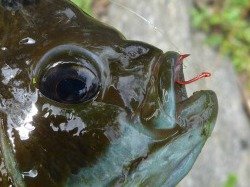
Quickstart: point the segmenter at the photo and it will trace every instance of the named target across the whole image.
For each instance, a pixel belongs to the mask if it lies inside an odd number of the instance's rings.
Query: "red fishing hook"
[[[187,81],[184,81],[176,80],[176,83],[183,85],[186,85],[194,82],[199,80],[203,78],[210,77],[211,75],[211,73],[207,72],[202,72],[201,74]],[[181,56],[180,54],[179,61],[177,62],[182,63],[183,63],[183,60],[189,56],[191,55],[189,54],[182,54]]]

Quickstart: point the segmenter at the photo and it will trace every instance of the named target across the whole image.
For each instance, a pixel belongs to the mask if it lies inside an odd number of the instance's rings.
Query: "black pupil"
[[[78,79],[72,78],[68,78],[61,80],[58,84],[56,90],[58,95],[62,100],[70,102],[73,101],[80,100],[86,93],[86,83],[83,81]]]

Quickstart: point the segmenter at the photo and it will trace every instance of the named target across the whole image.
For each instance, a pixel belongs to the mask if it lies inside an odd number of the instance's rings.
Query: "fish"
[[[186,91],[185,85],[195,80],[185,81],[183,71],[183,60],[189,55],[171,51],[164,52],[160,49],[144,42],[128,40],[116,29],[97,20],[81,10],[68,0],[0,0],[0,7],[0,162],[0,186],[32,187],[47,186],[55,187],[66,186],[161,186],[173,187],[180,182],[191,169],[207,140],[210,136],[215,125],[218,111],[218,103],[216,94],[211,90],[201,90],[188,97]],[[203,74],[196,79],[208,74]]]

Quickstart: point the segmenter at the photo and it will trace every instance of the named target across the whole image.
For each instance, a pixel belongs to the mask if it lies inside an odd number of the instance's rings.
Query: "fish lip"
[[[177,104],[177,108],[176,113],[177,124],[183,127],[190,129],[202,127],[203,128],[202,135],[203,135],[207,138],[210,136],[215,125],[215,122],[217,118],[218,112],[218,100],[216,95],[214,91],[210,90],[200,90],[202,91],[197,91],[193,93],[193,95],[182,101]]]

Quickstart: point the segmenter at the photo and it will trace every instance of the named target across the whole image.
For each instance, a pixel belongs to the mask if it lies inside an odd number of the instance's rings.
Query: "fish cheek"
[[[162,54],[162,51],[148,44],[141,42],[128,40],[122,43],[114,48],[115,54],[120,54],[116,56],[118,56],[109,61],[109,65],[111,77],[111,82],[109,87],[106,91],[104,95],[104,101],[110,103],[115,103],[119,106],[127,109],[129,112],[137,114],[139,113],[146,96],[147,92],[147,88],[150,83],[152,77],[155,72],[153,67],[157,64],[159,59]]]
[[[72,174],[77,174],[80,169],[94,165],[99,158],[105,153],[105,151],[111,142],[116,140],[120,134],[117,122],[117,117],[120,111],[110,105],[100,104],[96,106],[86,106],[75,110],[73,119],[79,117],[86,127],[77,136],[77,129],[69,130],[72,129],[70,125],[78,126],[69,121],[71,120],[67,118],[67,114],[62,111],[62,113],[57,115],[52,114],[46,117],[43,116],[47,111],[41,109],[34,118],[33,123],[35,129],[30,135],[29,139],[24,141],[20,140],[17,133],[15,135],[15,145],[17,161],[22,172],[33,170],[38,170],[38,175],[35,179],[31,178],[25,177],[26,184],[35,185],[39,185],[49,186],[53,184],[60,185],[65,184],[68,177]],[[78,124],[79,127],[82,124]]]

